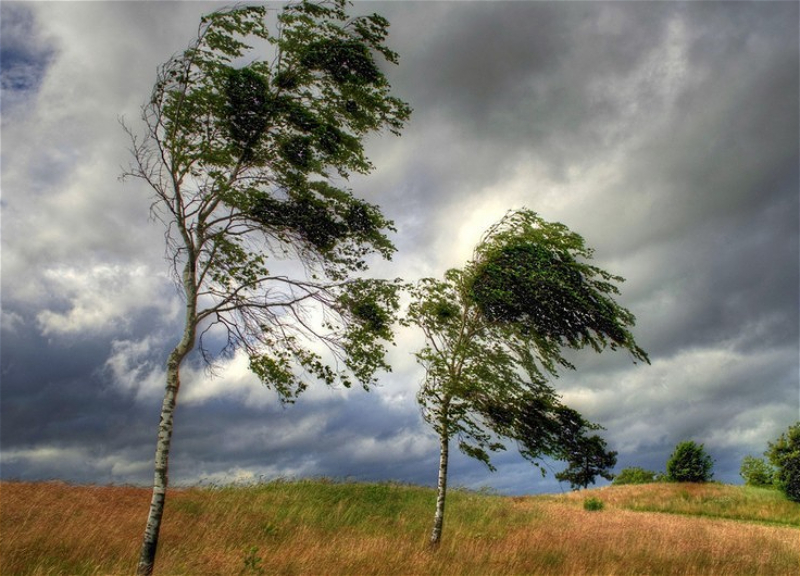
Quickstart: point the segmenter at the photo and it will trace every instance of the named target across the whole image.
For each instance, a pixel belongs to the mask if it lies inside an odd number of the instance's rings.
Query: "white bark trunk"
[[[440,458],[437,489],[437,494],[436,509],[433,528],[430,539],[430,546],[435,549],[440,543],[443,526],[447,486],[447,478],[449,451],[449,436],[446,426],[440,436]]]
[[[187,298],[185,326],[183,337],[168,358],[165,394],[163,400],[155,456],[153,491],[137,569],[137,576],[152,576],[168,483],[168,465],[173,425],[173,420],[180,384],[180,366],[195,344],[197,310],[196,305],[196,294],[194,268],[188,264],[184,271],[184,286]]]

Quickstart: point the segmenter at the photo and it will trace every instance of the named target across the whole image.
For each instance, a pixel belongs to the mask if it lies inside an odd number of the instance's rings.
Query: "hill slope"
[[[426,543],[435,500],[433,489],[391,484],[348,484],[323,481],[273,482],[251,487],[190,488],[170,491],[156,566],[157,574],[380,574],[384,575],[439,574],[542,574],[555,575],[612,574],[687,575],[796,574],[800,560],[800,505],[789,502],[776,492],[721,485],[655,485],[612,487],[558,496],[505,497],[461,491],[452,492],[448,505],[443,544],[437,552],[428,551]],[[73,486],[57,483],[4,483],[0,484],[0,572],[5,576],[21,574],[133,574],[150,493],[142,488]],[[589,495],[604,500],[605,508],[594,513],[583,509],[583,499]]]

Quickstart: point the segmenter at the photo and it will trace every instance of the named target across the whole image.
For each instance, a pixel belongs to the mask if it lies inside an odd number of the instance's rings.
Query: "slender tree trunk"
[[[437,548],[440,542],[444,518],[447,487],[447,476],[449,452],[449,433],[445,425],[440,435],[440,458],[437,489],[437,494],[436,509],[433,527],[429,543],[432,548]]]
[[[196,331],[196,290],[194,286],[194,267],[187,264],[184,274],[184,286],[187,294],[186,321],[182,339],[169,356],[167,363],[166,388],[162,406],[155,457],[153,491],[137,569],[137,576],[152,576],[168,482],[168,464],[173,428],[173,420],[180,384],[180,367],[184,359],[194,347]]]

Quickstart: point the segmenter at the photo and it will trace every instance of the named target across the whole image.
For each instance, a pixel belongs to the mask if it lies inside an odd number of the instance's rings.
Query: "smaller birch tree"
[[[573,368],[562,354],[563,348],[627,348],[636,360],[648,361],[646,353],[638,347],[628,329],[636,319],[609,296],[618,292],[615,283],[623,280],[584,262],[592,257],[582,238],[561,224],[548,223],[529,210],[512,211],[485,233],[465,269],[447,271],[442,280],[425,278],[411,288],[411,302],[404,322],[421,328],[426,344],[415,355],[426,372],[417,397],[424,418],[439,436],[440,452],[436,507],[430,543],[435,548],[440,542],[444,523],[450,444],[456,438],[461,452],[480,461],[493,470],[489,453],[505,449],[502,439],[517,441],[523,456],[535,463],[544,455],[573,462],[580,450],[589,446],[581,429],[569,429],[577,414],[561,404],[547,378],[557,375],[559,368]]]

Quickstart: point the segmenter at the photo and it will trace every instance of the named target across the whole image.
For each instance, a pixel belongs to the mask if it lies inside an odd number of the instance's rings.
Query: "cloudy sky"
[[[652,366],[633,365],[626,353],[572,354],[577,369],[554,382],[566,402],[606,428],[604,433],[620,464],[662,470],[673,446],[686,438],[703,443],[716,461],[716,479],[737,483],[740,458],[762,450],[800,416],[799,359],[798,6],[797,2],[485,2],[358,2],[355,11],[379,11],[392,22],[390,42],[402,61],[388,71],[395,90],[415,111],[401,139],[385,135],[368,140],[374,174],[351,181],[356,193],[380,205],[397,226],[395,259],[373,265],[375,275],[413,280],[464,264],[480,234],[509,209],[525,206],[580,233],[596,251],[596,264],[627,278],[619,301],[638,317],[634,335],[651,356]],[[180,301],[169,278],[160,225],[148,220],[149,192],[137,183],[117,180],[130,158],[119,117],[136,127],[139,107],[148,98],[157,66],[191,42],[201,15],[218,6],[207,2],[2,2],[2,380],[0,384],[0,471],[5,478],[146,484],[150,481],[166,354],[181,334]],[[240,356],[222,365],[213,379],[196,362],[185,369],[171,460],[173,483],[218,482],[266,477],[328,476],[361,480],[392,480],[435,485],[437,440],[421,419],[414,397],[423,374],[411,355],[421,342],[411,330],[400,332],[390,359],[395,369],[370,393],[316,387],[288,408],[251,376]],[[459,455],[452,459],[453,484],[522,494],[569,488],[542,476],[511,449],[495,458],[496,473]]]

